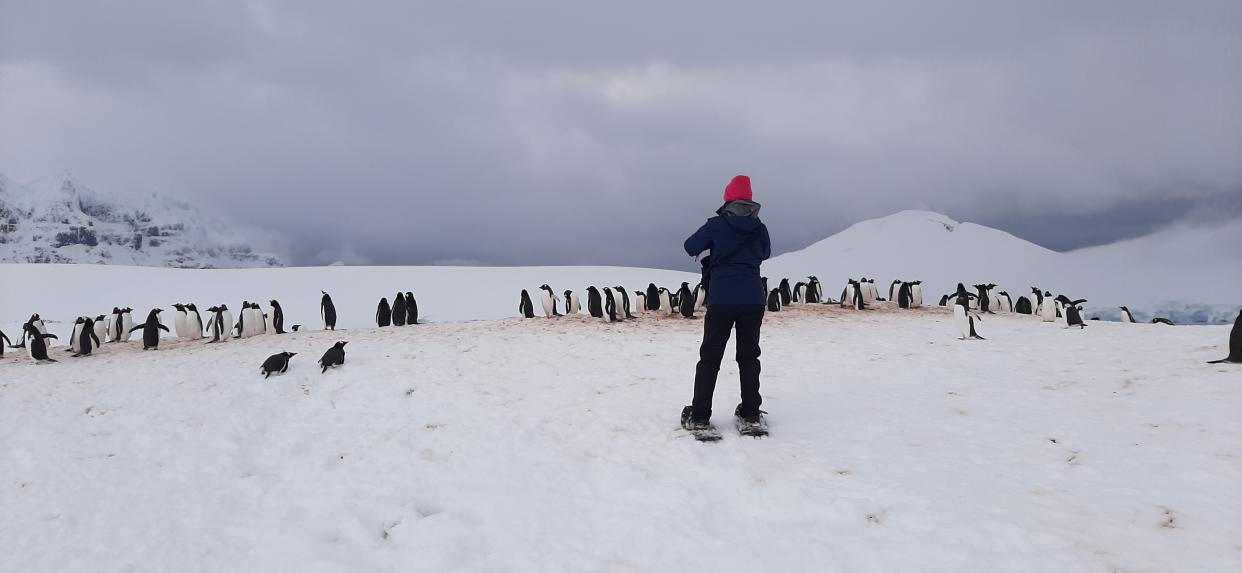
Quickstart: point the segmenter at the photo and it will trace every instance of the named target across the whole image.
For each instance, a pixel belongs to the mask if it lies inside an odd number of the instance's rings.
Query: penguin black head
[[[193,303],[188,303],[184,306],[187,310],[197,312],[197,308],[195,304]]]
[[[551,288],[548,284],[544,283],[546,284],[542,284],[539,288],[543,290],[546,290],[551,291]]]
[[[289,352],[285,351],[285,352],[280,353],[287,358],[292,358],[290,357],[296,356],[297,353]]]
[[[1119,309],[1129,312],[1129,309],[1125,306],[1120,306]]]
[[[82,324],[85,322],[85,318],[83,317],[79,317],[75,320],[75,324]]]
[[[335,349],[336,348],[342,348],[349,342],[345,341],[339,341],[334,344]]]
[[[223,304],[218,307],[219,312],[220,311],[228,311],[228,309],[227,305]]]
[[[112,312],[114,314],[119,314],[121,313],[121,309],[115,306]]]
[[[98,315],[94,320],[98,322],[101,322],[105,320],[105,319],[104,315]]]
[[[176,310],[181,311],[185,311],[185,306],[179,303],[175,303],[172,305]]]
[[[273,299],[269,301],[269,304],[272,306],[279,306],[279,304],[277,300]]]

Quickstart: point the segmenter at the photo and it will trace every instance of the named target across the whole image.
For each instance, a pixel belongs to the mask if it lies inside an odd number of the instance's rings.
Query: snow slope
[[[281,266],[280,258],[273,253],[259,252],[239,236],[256,234],[252,229],[240,229],[187,204],[155,196],[134,198],[96,191],[83,185],[65,171],[20,186],[0,174],[0,262],[41,263],[85,263],[202,268],[268,267]]]
[[[459,323],[266,336],[214,345],[169,341],[157,352],[142,352],[136,343],[107,346],[93,356],[40,367],[10,353],[0,360],[0,536],[6,549],[3,569],[15,571],[607,571],[1033,572],[1241,571],[1242,369],[1203,364],[1222,355],[1228,328],[1098,324],[1079,332],[1014,316],[984,318],[984,342],[958,342],[944,310],[858,312],[806,307],[768,316],[764,328],[764,408],[771,413],[773,437],[698,444],[676,429],[678,410],[688,399],[701,321],[650,317],[611,326],[582,317]],[[256,372],[261,359],[282,349],[299,352],[288,375],[263,381]],[[714,419],[723,424],[736,401],[736,366],[724,364]],[[312,363],[335,339],[349,340],[346,365],[322,375]],[[370,281],[401,282],[376,270],[348,268],[359,297]],[[182,284],[170,281],[141,295],[179,300]],[[117,269],[146,279],[164,281],[157,269]],[[289,269],[234,275],[277,280]],[[326,281],[351,281],[330,271],[306,290]],[[593,276],[629,270],[594,269]]]
[[[1143,238],[1064,253],[1048,250],[1005,232],[972,223],[961,223],[938,213],[923,211],[905,211],[886,217],[864,221],[807,248],[775,257],[763,267],[769,277],[802,277],[815,273],[825,284],[825,292],[837,297],[847,278],[873,277],[884,292],[893,279],[923,280],[926,295],[933,303],[961,282],[966,284],[995,283],[1014,298],[1029,293],[1032,286],[1088,300],[1088,314],[1099,314],[1106,319],[1115,319],[1116,306],[1127,305],[1140,316],[1160,315],[1202,321],[1231,323],[1242,301],[1242,248],[1242,222],[1192,227],[1174,227]]]

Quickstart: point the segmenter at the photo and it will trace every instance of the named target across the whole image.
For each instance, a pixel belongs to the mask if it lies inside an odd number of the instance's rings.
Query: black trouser
[[[760,359],[760,330],[765,310],[764,305],[725,305],[715,304],[708,307],[704,321],[704,336],[700,351],[700,360],[697,365],[692,406],[692,417],[696,420],[707,420],[711,417],[713,395],[720,365],[731,330],[737,325],[736,358],[739,366],[741,391],[741,415],[746,418],[758,415],[762,400],[759,391]]]

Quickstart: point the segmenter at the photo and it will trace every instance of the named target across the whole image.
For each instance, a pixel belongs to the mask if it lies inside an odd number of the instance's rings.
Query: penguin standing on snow
[[[982,284],[974,285],[978,292],[977,296],[978,304],[978,308],[981,313],[992,313],[991,308],[991,302],[988,293],[989,288],[988,285]]]
[[[1242,363],[1242,311],[1240,311],[1231,330],[1229,341],[1229,353],[1226,358],[1218,360],[1210,361],[1209,364],[1230,363]]]
[[[1050,292],[1046,292],[1041,295],[1040,302],[1040,317],[1043,322],[1055,322],[1058,315],[1057,305]]]
[[[131,332],[139,329],[143,329],[143,350],[154,349],[158,349],[159,339],[160,338],[159,331],[162,330],[167,332],[170,330],[159,321],[159,314],[163,311],[157,308],[152,310],[143,324],[136,325],[132,327]]]
[[[778,288],[780,292],[782,307],[790,305],[792,301],[792,290],[788,278],[782,278]]]
[[[604,307],[601,295],[597,288],[593,286],[589,286],[587,289],[588,298],[587,305],[589,315],[594,318],[602,318],[604,315]]]
[[[128,342],[132,335],[134,325],[132,315],[132,308],[128,307],[121,310],[121,335],[117,342]]]
[[[522,317],[529,319],[534,318],[534,313],[533,304],[527,290],[523,289],[520,296],[519,311]]]
[[[243,301],[238,316],[238,322],[232,327],[236,333],[235,338],[243,338],[248,337],[248,329],[249,327],[248,322],[250,318],[250,303],[247,301]]]
[[[781,293],[780,289],[772,289],[767,298],[767,310],[773,312],[779,312],[782,306],[781,301]]]
[[[541,291],[541,304],[546,318],[558,317],[562,315],[557,309],[557,302],[559,299],[548,284],[544,284],[539,287]]]
[[[672,296],[666,287],[660,287],[658,291],[658,310],[662,310],[670,314],[674,314],[676,310],[672,301]]]
[[[681,315],[685,318],[692,318],[695,308],[695,300],[687,282],[683,282],[681,287],[677,293],[679,310]]]
[[[639,289],[635,291],[635,307],[639,309],[641,313],[648,309],[647,297],[645,293]]]
[[[406,321],[407,315],[405,305],[405,300],[403,294],[399,291],[393,300],[391,318],[393,326],[404,326]]]
[[[287,371],[290,359],[298,353],[295,353],[285,351],[268,357],[263,363],[260,368],[260,372],[266,380],[272,372],[284,374]]]
[[[211,338],[208,343],[213,343],[220,342],[228,336],[222,325],[226,324],[221,307],[214,306],[207,309],[209,316],[206,326],[207,333]]]
[[[120,334],[122,326],[121,321],[121,311],[119,307],[114,307],[112,313],[108,316],[106,321],[107,333],[105,340],[107,343],[118,342],[120,339]]]
[[[339,341],[326,351],[318,363],[322,368],[321,373],[326,373],[328,368],[343,365],[345,361],[344,347],[348,341]]]
[[[618,313],[617,303],[617,299],[613,291],[610,287],[603,287],[603,299],[604,307],[603,320],[607,322],[615,322],[620,320]]]
[[[95,335],[96,345],[99,346],[107,339],[107,333],[105,321],[106,320],[104,315],[98,315],[93,321],[93,331]]]
[[[419,325],[418,318],[419,317],[418,306],[414,296],[409,290],[405,294],[406,320],[406,325]]]
[[[897,300],[897,296],[898,294],[897,290],[903,282],[898,279],[894,279],[890,285],[888,296],[888,300],[891,301]]]
[[[911,281],[911,308],[921,308],[923,305],[923,293],[921,284],[921,280]]]
[[[815,276],[808,276],[808,282],[806,288],[806,295],[805,302],[808,304],[820,303],[822,300],[822,288],[819,279]]]
[[[233,317],[232,312],[228,309],[227,305],[222,304],[219,308],[221,309],[220,317],[223,321],[218,325],[222,332],[222,340],[227,339],[233,325]]]
[[[1007,291],[1000,291],[998,294],[997,301],[998,311],[1008,313],[1013,312],[1013,307],[1011,298]]]
[[[1120,306],[1121,314],[1121,322],[1126,323],[1134,323],[1136,322],[1130,310],[1125,306]]]
[[[392,318],[392,311],[389,305],[387,298],[381,298],[378,307],[376,315],[377,327],[386,327],[390,326]]]
[[[65,350],[68,352],[72,352],[76,356],[79,352],[80,345],[84,324],[84,317],[78,317],[75,321],[69,338],[70,342],[69,347]]]
[[[271,307],[271,312],[270,319],[272,330],[275,334],[285,334],[283,309],[277,300],[273,299],[269,303]]]
[[[1020,296],[1014,307],[1014,312],[1020,314],[1029,315],[1033,314],[1033,306],[1031,302],[1031,298],[1027,296]]]
[[[29,322],[22,326],[24,330],[23,336],[26,340],[26,348],[31,359],[37,364],[48,362],[57,362],[56,360],[49,358],[46,338],[59,339],[56,335],[41,332],[33,323]]]
[[[694,310],[702,310],[706,308],[708,296],[707,290],[701,282],[693,289],[693,300],[695,301]]]
[[[974,339],[983,340],[984,338],[978,335],[975,328],[975,323],[977,319],[981,320],[978,316],[970,311],[970,301],[975,295],[966,290],[963,284],[959,282],[956,294],[956,298],[953,303],[954,321],[958,328],[961,335],[961,340]]]
[[[1068,328],[1078,325],[1081,329],[1086,327],[1081,314],[1080,305],[1086,301],[1086,299],[1082,299],[1071,301],[1067,299],[1067,303],[1065,307],[1065,316]]]
[[[617,315],[625,319],[631,319],[635,318],[631,311],[630,301],[628,293],[623,287],[617,286],[615,290],[620,299],[620,307]]]
[[[659,289],[654,283],[649,283],[646,293],[646,303],[645,310],[650,311],[659,311],[661,302],[660,298]]]
[[[185,305],[186,311],[186,332],[190,340],[197,340],[203,338],[203,323],[202,318],[195,304],[190,303]]]
[[[906,282],[902,282],[898,288],[897,299],[899,308],[906,309],[911,308],[912,302],[911,283]]]
[[[337,315],[335,307],[330,296],[325,291],[321,291],[322,295],[321,300],[321,316],[325,330],[335,330],[337,319]]]
[[[94,320],[89,317],[82,317],[83,325],[79,336],[78,347],[73,357],[88,356],[101,345],[101,341],[97,336],[94,327]]]
[[[186,318],[186,310],[184,305],[179,303],[173,303],[174,313],[174,332],[177,338],[182,339],[187,338],[185,330]]]
[[[579,297],[575,296],[571,290],[564,290],[566,310],[566,314],[573,315],[579,314],[581,309],[581,305]]]
[[[0,357],[3,357],[6,345],[13,343],[1,329],[0,331]]]

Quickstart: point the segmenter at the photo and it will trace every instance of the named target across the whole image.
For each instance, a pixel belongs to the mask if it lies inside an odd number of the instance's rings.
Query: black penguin
[[[978,292],[977,298],[979,302],[979,311],[982,313],[988,313],[992,312],[990,309],[990,300],[988,293],[989,286],[985,284],[974,285]]]
[[[168,331],[170,330],[159,322],[159,313],[163,312],[159,308],[152,310],[143,324],[135,325],[130,331],[131,333],[139,329],[143,329],[143,350],[154,349],[158,349],[159,339],[159,330]]]
[[[683,282],[677,294],[680,314],[685,318],[692,318],[696,306],[696,302],[687,282]]]
[[[1014,313],[1029,315],[1033,314],[1033,308],[1029,297],[1024,296],[1019,298],[1017,302],[1014,306]]]
[[[4,351],[6,345],[12,342],[2,330],[0,330],[0,357],[3,357]]]
[[[809,276],[806,290],[807,294],[806,299],[807,297],[806,303],[810,304],[822,302],[820,294],[822,291],[818,277],[813,276]]]
[[[854,286],[852,294],[853,298],[852,305],[855,310],[865,310],[865,300],[862,293],[862,286],[860,282],[853,282]]]
[[[587,302],[588,312],[592,318],[602,318],[604,314],[603,302],[599,290],[593,286],[589,286],[587,289],[588,298]],[[533,307],[531,311],[533,317]]]
[[[649,283],[646,292],[646,310],[651,311],[656,311],[660,310],[660,300],[658,287],[653,283]]]
[[[336,310],[331,298],[325,291],[321,291],[322,295],[321,302],[321,315],[325,330],[335,330],[337,318]]]
[[[20,341],[19,344],[11,346],[11,348],[26,348],[26,340],[29,335],[29,330],[25,327],[30,326],[35,326],[36,323],[40,321],[39,315],[35,312],[27,322],[22,325],[22,332],[19,337]],[[39,332],[37,326],[34,331]]]
[[[1065,308],[1065,315],[1067,323],[1067,327],[1078,326],[1081,328],[1086,328],[1078,306],[1087,301],[1084,299],[1078,299],[1080,300],[1068,301]]]
[[[627,291],[622,287],[616,287],[616,291],[619,292],[622,300],[622,308],[619,310],[618,315],[622,316],[626,319],[632,319],[636,317],[631,312],[630,298]]]
[[[616,298],[610,287],[604,287],[603,292],[604,311],[607,321],[612,322],[618,321],[618,309],[616,307]]]
[[[48,357],[46,338],[59,339],[55,334],[42,334],[34,324],[37,318],[23,325],[24,332],[23,336],[26,340],[27,349],[30,356],[36,363],[51,362],[58,362]]]
[[[102,345],[94,330],[94,320],[89,317],[82,317],[83,323],[81,332],[79,333],[78,350],[74,357],[86,356],[90,355],[95,348]]]
[[[390,326],[392,319],[392,311],[386,298],[381,298],[378,307],[376,315],[377,327],[385,327]]]
[[[949,299],[949,295],[943,295],[939,302],[939,306],[948,306]]]
[[[1161,317],[1157,317],[1149,321],[1153,324],[1157,324],[1174,325],[1174,323],[1169,319]]]
[[[263,363],[260,368],[260,372],[266,380],[273,372],[285,373],[288,368],[290,359],[298,353],[282,352],[268,357]]]
[[[330,348],[325,352],[318,364],[322,367],[321,373],[325,372],[329,367],[333,367],[344,364],[345,358],[344,347],[348,341],[338,341]]]
[[[782,307],[791,304],[792,300],[792,293],[789,281],[787,278],[783,278],[779,284],[779,288]]]
[[[781,301],[781,291],[778,289],[772,289],[767,298],[767,310],[773,312],[779,312],[782,306]]]
[[[271,322],[276,334],[283,334],[285,333],[283,325],[284,321],[283,310],[278,301],[274,299],[270,301],[270,303],[272,310]]]
[[[1229,340],[1229,353],[1226,358],[1209,362],[1209,364],[1228,363],[1242,363],[1242,310],[1240,310],[1238,315],[1232,328]]]
[[[806,284],[800,281],[795,284],[792,294],[792,298],[793,302],[802,302],[805,290]]]
[[[392,313],[391,317],[393,326],[404,326],[407,318],[405,298],[401,292],[398,292],[393,301],[392,308]]]
[[[406,325],[418,325],[418,308],[417,303],[412,293],[407,291],[405,294],[406,320]]]
[[[218,306],[213,306],[207,309],[210,314],[208,325],[208,333],[212,339],[208,343],[214,343],[219,342],[227,338],[224,313],[225,309]]]
[[[899,308],[906,309],[910,308],[912,295],[911,292],[911,283],[906,282],[902,282],[898,289],[897,297]]]
[[[524,318],[534,318],[534,310],[532,301],[527,290],[523,289],[520,296],[519,311]]]

